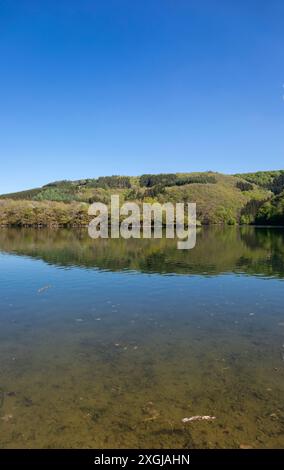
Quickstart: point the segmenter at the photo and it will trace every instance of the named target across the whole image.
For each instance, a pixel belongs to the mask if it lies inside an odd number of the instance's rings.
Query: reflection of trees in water
[[[240,227],[240,233],[241,237],[245,242],[247,246],[253,249],[260,247],[273,250],[274,249],[284,252],[284,228],[277,228],[255,227],[252,231],[252,227]]]
[[[248,271],[248,273],[256,274],[275,275],[275,274],[281,277],[284,275],[284,230],[281,228],[256,228],[252,231],[252,227],[245,227],[241,229],[241,234],[242,238],[251,251],[262,249],[265,253],[261,260],[261,263],[257,260],[252,262]],[[247,262],[247,268],[249,268],[249,264]]]
[[[176,240],[168,239],[104,239],[94,240],[89,237],[86,229],[75,230],[69,229],[19,229],[13,228],[0,230],[0,248],[3,252],[29,256],[33,258],[41,259],[48,263],[63,266],[74,266],[103,269],[115,271],[124,270],[136,270],[142,272],[189,274],[218,274],[228,272],[242,272],[253,275],[277,276],[281,278],[284,274],[284,229],[244,227],[216,227],[203,227],[198,230],[196,247],[192,250],[177,250]]]

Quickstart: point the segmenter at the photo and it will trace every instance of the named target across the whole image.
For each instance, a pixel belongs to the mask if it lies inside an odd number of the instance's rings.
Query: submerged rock
[[[205,416],[197,415],[195,415],[197,416],[188,417],[188,418],[186,417],[182,419],[182,422],[185,423],[189,422],[202,420],[209,421],[215,420],[217,418],[214,416],[203,415]]]
[[[10,414],[6,414],[8,415],[5,415],[2,417],[1,418],[2,421],[6,422],[10,421],[13,417],[14,416]]]
[[[51,285],[48,285],[44,286],[38,289],[38,293],[42,293],[47,290],[51,288]]]

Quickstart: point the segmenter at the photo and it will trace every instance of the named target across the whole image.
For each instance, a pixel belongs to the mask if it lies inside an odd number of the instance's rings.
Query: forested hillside
[[[215,172],[156,174],[145,174],[137,177],[129,176],[110,176],[72,181],[67,180],[49,183],[42,187],[0,196],[0,224],[25,226],[32,225],[45,225],[76,226],[88,224],[87,212],[89,203],[96,202],[110,203],[111,194],[120,194],[121,202],[128,201],[134,201],[140,204],[144,202],[197,202],[197,220],[202,224],[249,224],[253,223],[276,224],[283,224],[284,176],[284,170],[231,175],[226,175]]]

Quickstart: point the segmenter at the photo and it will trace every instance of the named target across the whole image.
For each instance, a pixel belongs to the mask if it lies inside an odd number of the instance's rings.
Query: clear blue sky
[[[100,175],[210,170],[230,173],[234,172],[284,168],[284,26],[284,0],[56,0],[0,0],[0,193],[38,186],[53,180],[92,177]]]

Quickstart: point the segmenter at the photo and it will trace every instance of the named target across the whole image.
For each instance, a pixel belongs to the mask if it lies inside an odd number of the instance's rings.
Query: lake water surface
[[[284,230],[247,227],[236,228],[206,227],[199,230],[195,250],[177,251],[175,240],[91,240],[86,231],[64,230],[0,229],[0,447],[5,448],[144,448],[251,447],[255,448],[284,447]],[[214,421],[195,421],[184,424],[181,419],[197,415],[216,416]]]

